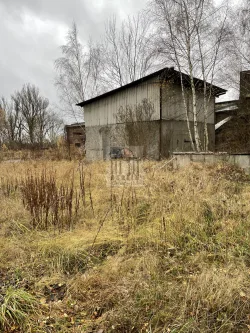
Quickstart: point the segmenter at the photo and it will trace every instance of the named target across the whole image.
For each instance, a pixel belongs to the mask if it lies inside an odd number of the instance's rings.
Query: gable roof
[[[90,99],[77,104],[75,105],[82,107],[83,107],[96,101],[126,89],[147,81],[152,78],[157,77],[161,80],[174,79],[174,81],[180,83],[180,72],[175,70],[174,71],[174,67],[170,67],[170,68],[167,67],[160,70],[150,74],[144,77],[134,81],[130,83],[100,95]],[[207,85],[208,89],[211,85],[212,87],[212,91],[214,95],[214,96],[218,97],[224,94],[228,91],[217,86],[208,84],[207,82]],[[190,76],[186,74],[182,73],[182,75],[183,81],[185,86],[190,86]],[[194,78],[194,82],[196,86],[204,88],[203,87],[203,80],[196,78]]]

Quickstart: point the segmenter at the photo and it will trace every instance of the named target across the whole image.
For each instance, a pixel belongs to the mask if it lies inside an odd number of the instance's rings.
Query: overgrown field
[[[163,162],[144,162],[144,186],[110,186],[106,176],[110,166],[108,162],[90,164],[74,162],[27,161],[18,163],[0,162],[0,332],[60,332],[117,333],[198,332],[250,332],[250,180],[242,171],[226,165],[207,166],[197,165],[176,171],[166,169]]]

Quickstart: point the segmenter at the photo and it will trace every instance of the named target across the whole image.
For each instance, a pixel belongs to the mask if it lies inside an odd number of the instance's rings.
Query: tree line
[[[99,41],[92,41],[87,44],[82,43],[75,22],[68,32],[66,42],[61,48],[62,56],[55,61],[56,75],[55,84],[58,90],[64,108],[74,116],[81,110],[76,108],[75,104],[140,78],[160,68],[174,66],[180,73],[183,103],[186,111],[186,121],[192,149],[197,151],[208,150],[209,139],[208,130],[209,104],[214,93],[213,85],[237,88],[239,81],[239,72],[250,67],[250,6],[248,0],[243,0],[238,4],[231,5],[230,0],[223,0],[219,2],[212,0],[150,0],[147,7],[138,14],[118,23],[115,17],[108,20],[105,26],[105,32]],[[195,77],[202,79],[205,83],[198,88],[203,94],[203,107],[198,106],[197,87]],[[204,134],[199,133],[197,121],[199,113],[204,114]],[[187,76],[190,88],[187,93]],[[189,98],[192,102],[191,112],[189,105]]]
[[[5,99],[4,97],[0,98],[0,145],[4,144],[9,148],[13,149],[26,147],[33,148],[35,147],[40,148],[44,147],[44,143],[51,144],[55,143],[56,139],[62,128],[62,121],[55,112],[52,111],[49,106],[49,100],[41,95],[39,90],[36,86],[29,84],[25,84],[21,90],[14,93],[9,100]]]
[[[174,66],[180,73],[183,104],[185,108],[187,127],[193,151],[207,150],[209,142],[208,131],[209,104],[214,92],[213,84],[236,88],[239,81],[239,71],[250,68],[250,5],[248,0],[243,0],[238,4],[231,5],[229,0],[216,1],[212,0],[149,0],[147,7],[136,15],[131,16],[119,23],[114,16],[105,23],[105,31],[99,40],[91,40],[87,43],[82,42],[76,23],[69,29],[66,37],[65,44],[61,46],[61,56],[55,62],[55,83],[60,99],[60,107],[70,115],[79,119],[83,118],[82,110],[75,105],[80,102],[138,79],[158,69]],[[27,83],[20,91],[14,93],[9,100],[1,97],[0,104],[0,137],[1,143],[6,143],[11,147],[26,145],[43,146],[45,142],[53,142],[63,123],[49,106],[49,101],[41,95],[38,88]],[[198,89],[203,92],[203,102],[202,107],[198,106],[197,88],[195,77],[201,78],[204,83]],[[204,117],[204,134],[199,133],[197,121],[200,112]],[[188,76],[189,91],[186,90]],[[192,109],[188,105],[191,98]]]

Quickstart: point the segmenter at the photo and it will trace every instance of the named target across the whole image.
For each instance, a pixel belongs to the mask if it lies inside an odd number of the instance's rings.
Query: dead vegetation
[[[221,332],[248,332],[250,328],[250,283],[249,210],[250,188],[249,178],[239,169],[225,165],[209,166],[195,165],[186,169],[171,171],[161,168],[162,164],[145,162],[144,186],[135,187],[131,185],[111,188],[106,179],[108,163],[83,164],[68,162],[31,161],[19,163],[0,163],[1,178],[0,200],[0,264],[1,276],[0,289],[0,321],[3,332],[139,332]],[[6,324],[7,316],[3,309],[8,292],[22,313],[14,312],[10,326]],[[29,297],[30,303],[23,302],[21,297]]]
[[[74,173],[68,184],[64,185],[65,184],[58,185],[56,181],[56,176],[55,172],[44,169],[40,174],[33,174],[33,172],[29,172],[21,181],[20,188],[24,206],[30,213],[32,219],[31,223],[32,229],[48,230],[52,228],[55,230],[61,231],[65,229],[72,230],[78,217],[80,202],[80,190],[79,192],[75,189],[74,182]]]

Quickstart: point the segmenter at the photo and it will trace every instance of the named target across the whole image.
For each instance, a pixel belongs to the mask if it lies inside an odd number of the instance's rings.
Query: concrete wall
[[[140,133],[132,139],[130,136],[129,141],[126,135],[126,124],[117,124],[102,126],[98,126],[86,127],[86,141],[85,145],[86,149],[86,157],[88,160],[92,160],[109,159],[110,155],[110,148],[113,147],[129,148],[137,157],[141,158],[146,157],[152,159],[160,159],[160,129],[159,121],[152,121],[150,122],[145,122],[140,124]]]
[[[181,86],[174,84],[168,85],[163,86],[162,93],[162,119],[167,120],[181,120],[186,121],[186,112],[183,101],[182,94]],[[199,122],[204,122],[203,92],[197,92],[197,116]],[[208,118],[207,123],[211,124],[215,124],[214,113],[214,108],[215,98],[212,96],[208,105]],[[192,96],[190,90],[186,90],[187,105],[189,109],[189,115],[190,113],[189,119],[191,120],[193,119],[192,106]]]
[[[108,159],[109,157],[111,147],[128,147],[136,156],[141,158],[146,157],[152,159],[168,158],[173,152],[187,152],[191,150],[191,145],[188,134],[186,122],[182,121],[152,121],[148,122],[140,123],[139,127],[134,128],[139,131],[134,135],[126,136],[126,124],[86,127],[86,141],[85,145],[86,149],[86,156],[88,160]],[[208,127],[210,139],[210,149],[212,150],[214,146],[214,125],[209,123]],[[202,137],[204,129],[204,124],[198,124],[201,137]]]
[[[191,150],[191,144],[187,128],[186,117],[186,112],[183,101],[181,86],[174,84],[166,84],[162,89],[162,119],[161,134],[162,132],[161,141],[161,157],[168,157],[172,152],[179,151],[185,152]],[[207,118],[209,137],[209,150],[214,152],[215,146],[215,121],[214,108],[215,98],[212,96],[208,105],[208,120]],[[203,92],[197,92],[197,97],[198,127],[201,140],[204,138],[204,123]],[[187,105],[189,109],[189,119],[193,121],[192,104],[192,96],[190,90],[186,90]],[[190,120],[190,125],[193,135],[193,122]]]
[[[178,168],[190,165],[192,163],[198,162],[202,163],[213,164],[221,162],[224,162],[241,167],[248,174],[250,174],[250,155],[242,155],[238,154],[234,155],[226,154],[209,154],[187,153],[174,153],[173,156],[175,158],[174,162],[173,160],[174,168]]]
[[[163,120],[161,127],[161,156],[166,158],[170,156],[174,152],[188,152],[192,149],[190,140],[187,128],[187,123],[184,121],[169,121]],[[214,152],[215,140],[215,131],[214,124],[208,124],[209,140],[209,150]],[[203,138],[204,134],[204,123],[198,123],[198,127],[201,139]],[[191,121],[190,125],[193,130],[193,124]]]

